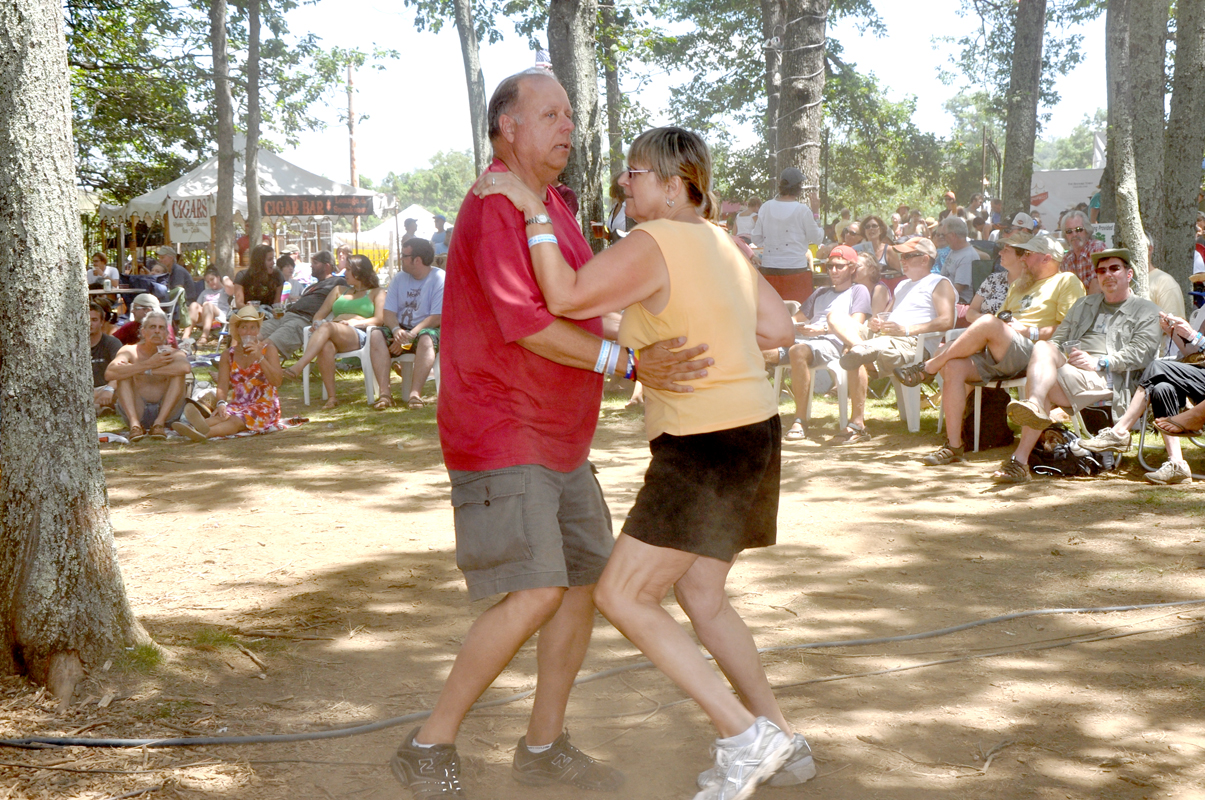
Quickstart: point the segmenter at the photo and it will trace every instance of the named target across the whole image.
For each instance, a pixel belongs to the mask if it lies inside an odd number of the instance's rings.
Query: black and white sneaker
[[[561,734],[547,750],[535,754],[527,748],[525,736],[520,739],[513,761],[512,774],[518,782],[530,785],[549,785],[555,783],[563,783],[580,789],[594,791],[616,791],[624,784],[624,775],[619,770],[599,762],[581,751],[569,742],[568,731]]]
[[[459,759],[455,744],[437,744],[428,748],[415,746],[414,739],[420,728],[415,728],[398,748],[390,763],[391,771],[400,783],[410,790],[414,800],[447,800],[466,797],[459,780]]]

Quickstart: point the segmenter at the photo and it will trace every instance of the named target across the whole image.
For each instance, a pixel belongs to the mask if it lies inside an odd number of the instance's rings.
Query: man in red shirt
[[[605,373],[624,374],[631,360],[604,340],[604,320],[567,321],[549,313],[534,277],[523,215],[504,197],[479,198],[470,192],[461,206],[449,255],[441,322],[441,384],[437,418],[442,448],[452,485],[458,563],[473,600],[505,592],[505,597],[474,622],[429,719],[406,737],[391,762],[392,773],[419,798],[462,797],[455,738],[466,712],[537,630],[537,691],[529,726],[516,751],[512,773],[519,782],[541,785],[562,781],[579,789],[616,790],[624,776],[574,748],[563,728],[568,695],[589,643],[594,615],[592,592],[614,543],[609,512],[587,456],[598,418]],[[503,80],[488,107],[489,132],[495,156],[489,172],[511,171],[542,196],[562,254],[576,270],[593,255],[574,216],[552,186],[567,164],[574,125],[567,94],[551,74],[537,68]],[[655,345],[640,354],[640,381],[658,388],[691,391],[673,382],[699,377],[710,361],[691,362],[704,348],[670,354],[679,341]]]
[[[1091,256],[1095,253],[1101,252],[1104,248],[1104,243],[1093,236],[1093,228],[1086,213],[1074,209],[1065,214],[1060,223],[1060,228],[1069,246],[1061,267],[1062,271],[1075,273],[1084,284],[1086,290],[1090,288],[1094,277],[1094,268]]]

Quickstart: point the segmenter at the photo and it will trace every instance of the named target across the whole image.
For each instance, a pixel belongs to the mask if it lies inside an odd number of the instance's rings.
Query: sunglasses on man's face
[[[1064,234],[1067,235],[1082,233],[1086,230],[1084,227],[1078,227],[1074,228],[1064,229]]]
[[[1095,274],[1099,275],[1103,275],[1111,273],[1118,273],[1123,272],[1128,268],[1121,265],[1107,265],[1105,266],[1097,266],[1094,270]]]

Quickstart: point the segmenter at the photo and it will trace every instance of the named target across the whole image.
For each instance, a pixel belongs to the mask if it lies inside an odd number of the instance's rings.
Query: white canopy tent
[[[215,155],[181,178],[135,198],[121,208],[108,207],[102,210],[102,218],[112,222],[124,222],[135,216],[145,219],[169,216],[169,232],[173,241],[180,242],[209,241],[208,218],[215,212],[218,183],[218,159]],[[392,204],[391,198],[373,191],[348,185],[317,175],[289,162],[272,152],[262,149],[258,153],[258,176],[261,196],[311,196],[354,195],[373,197],[374,214],[384,214]],[[236,134],[234,145],[236,154],[235,163],[234,210],[236,215],[245,219],[247,212],[244,157],[245,137]],[[325,217],[329,215],[303,215],[286,219],[305,221]],[[174,226],[184,235],[178,235],[171,230]],[[203,229],[205,236],[198,236]]]
[[[389,249],[388,263],[390,267],[389,274],[393,273],[392,267],[398,263],[396,243],[405,232],[403,221],[410,218],[415,219],[417,224],[416,236],[429,240],[435,231],[432,212],[417,204],[412,204],[398,213],[387,218],[374,228],[362,231],[358,235],[351,231],[335,232],[332,236],[336,246],[343,245],[354,248],[358,246],[362,248],[367,247]]]

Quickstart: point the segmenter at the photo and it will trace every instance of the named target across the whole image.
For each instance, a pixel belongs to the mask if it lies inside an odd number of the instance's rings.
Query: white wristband
[[[608,359],[607,365],[603,374],[608,375],[613,374],[616,370],[618,360],[621,350],[619,346],[613,344]]]
[[[610,340],[603,339],[600,348],[599,354],[593,369],[594,372],[601,374],[604,372],[605,366],[610,355],[613,344]]]

